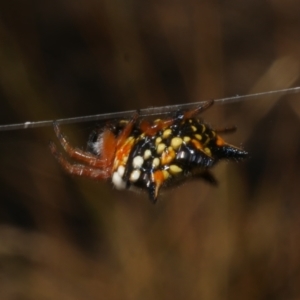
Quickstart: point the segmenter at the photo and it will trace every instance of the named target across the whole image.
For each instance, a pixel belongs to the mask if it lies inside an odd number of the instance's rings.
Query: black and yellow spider
[[[52,142],[50,146],[51,150],[66,172],[80,176],[84,176],[98,180],[110,180],[117,189],[139,188],[148,191],[151,201],[156,202],[161,188],[174,185],[191,177],[198,177],[213,180],[208,170],[220,159],[227,159],[240,160],[246,158],[248,153],[242,149],[226,143],[218,134],[233,129],[214,130],[202,121],[197,115],[212,105],[212,100],[193,110],[185,111],[178,111],[175,115],[168,118],[151,121],[144,119],[139,120],[137,112],[130,120],[117,120],[108,124],[103,128],[92,135],[88,144],[89,151],[85,151],[72,147],[61,133],[58,124],[54,124],[55,133],[65,151],[76,163],[71,163],[58,152],[56,147]]]

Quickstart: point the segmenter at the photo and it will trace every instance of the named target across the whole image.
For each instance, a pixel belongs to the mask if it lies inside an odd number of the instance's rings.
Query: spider
[[[64,170],[71,174],[88,177],[97,180],[111,180],[117,190],[136,188],[148,191],[150,199],[153,203],[157,201],[161,187],[173,186],[184,181],[188,178],[201,178],[215,184],[215,179],[208,170],[221,159],[230,159],[238,161],[247,157],[248,153],[242,149],[227,143],[220,137],[219,133],[232,131],[236,128],[230,128],[218,130],[214,130],[197,117],[199,113],[209,108],[215,101],[210,100],[195,109],[186,111],[181,110],[169,118],[152,121],[144,119],[139,120],[139,113],[134,114],[130,120],[117,120],[108,124],[103,128],[92,133],[88,143],[88,152],[72,147],[61,132],[58,124],[54,122],[54,129],[57,137],[66,153],[76,163],[70,163],[57,149],[54,143],[50,142],[50,149]]]

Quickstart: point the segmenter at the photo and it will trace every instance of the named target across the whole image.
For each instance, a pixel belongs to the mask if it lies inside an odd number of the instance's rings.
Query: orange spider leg
[[[65,171],[71,174],[81,176],[85,176],[94,179],[107,179],[111,177],[110,169],[108,168],[101,169],[83,165],[79,164],[72,164],[63,157],[61,153],[58,152],[56,147],[54,143],[51,142],[49,146],[52,153],[58,161]]]
[[[153,136],[158,132],[172,125],[176,119],[169,119],[165,120],[158,120],[151,124],[147,121],[146,120],[142,120],[139,125],[140,128],[142,132],[149,136]]]
[[[223,134],[230,133],[236,131],[237,128],[234,126],[230,127],[221,129],[213,130],[217,133],[221,133]],[[220,148],[221,147],[225,145],[230,145],[226,143],[220,135],[216,135],[216,146],[217,144]]]
[[[214,100],[212,99],[207,101],[204,104],[196,108],[185,112],[183,116],[184,121],[185,120],[187,119],[192,118],[197,115],[201,112],[202,112],[206,110],[214,104]]]
[[[138,113],[135,113],[133,117],[126,125],[123,130],[117,138],[116,141],[116,148],[119,149],[124,143],[129,136],[132,131],[133,127],[136,122],[137,119],[139,115]]]
[[[102,143],[100,151],[101,158],[100,162],[102,160],[106,162],[106,166],[110,166],[112,165],[116,150],[116,146],[117,142],[115,135],[109,130],[105,130],[102,134],[101,139],[102,137]]]
[[[61,132],[58,124],[54,122],[54,128],[56,135],[65,151],[71,158],[84,162],[92,166],[102,168],[111,165],[114,153],[112,150],[115,146],[115,139],[113,134],[109,130],[105,131],[102,136],[102,140],[103,154],[101,152],[101,158],[77,148],[72,147],[66,139]]]

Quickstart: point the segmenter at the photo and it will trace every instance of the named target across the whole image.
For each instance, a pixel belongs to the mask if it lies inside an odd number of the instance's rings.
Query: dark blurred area
[[[247,161],[239,163],[222,162],[212,170],[219,183],[216,188],[201,181],[193,181],[163,194],[157,205],[152,205],[145,194],[120,193],[104,182],[94,182],[64,174],[48,149],[48,141],[56,139],[52,127],[0,132],[0,299],[26,300],[33,299],[276,299],[300,299],[300,93],[281,97],[272,97],[215,106],[203,114],[206,122],[219,129],[236,124],[238,131],[225,137],[230,143],[244,147],[251,154]],[[198,101],[273,90],[299,85],[300,41],[300,6],[298,1],[236,1],[133,1],[104,0],[70,1],[23,1],[13,0],[0,2],[0,124],[63,118]],[[96,124],[81,123],[61,127],[74,145],[85,148],[88,136]]]

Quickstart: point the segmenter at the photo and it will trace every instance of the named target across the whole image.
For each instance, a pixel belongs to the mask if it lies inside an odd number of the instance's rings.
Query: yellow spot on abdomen
[[[176,150],[180,147],[183,142],[183,140],[179,137],[174,137],[171,141],[171,147],[175,150]]]
[[[162,139],[163,138],[159,137],[157,139],[156,137],[155,144],[156,146],[161,143]]]
[[[169,179],[167,178],[171,175],[165,170],[161,171],[163,172],[164,180]]]
[[[157,168],[159,166],[160,162],[159,158],[154,158],[152,164],[153,168]]]
[[[182,172],[182,170],[179,166],[175,165],[171,165],[169,168],[170,173],[174,175],[178,174],[178,173]]]
[[[166,147],[167,146],[163,143],[162,143],[158,144],[158,145],[156,150],[158,154],[161,154],[164,150]]]
[[[202,140],[202,136],[199,134],[195,134],[195,138],[199,140]]]
[[[172,130],[170,129],[166,129],[163,133],[162,138],[165,139],[166,139],[172,134]]]
[[[205,153],[210,156],[211,156],[211,150],[207,147],[205,148],[204,149]]]

